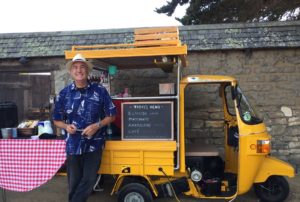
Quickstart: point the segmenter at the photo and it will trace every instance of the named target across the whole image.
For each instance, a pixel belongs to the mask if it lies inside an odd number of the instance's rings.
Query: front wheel
[[[288,197],[289,193],[289,185],[287,181],[284,177],[280,176],[270,176],[266,181],[262,183],[258,183],[254,184],[254,189],[257,196],[264,202],[282,202]]]
[[[153,198],[149,189],[142,184],[140,183],[130,183],[126,185],[120,190],[120,191],[118,195],[118,202],[152,202],[153,200]]]

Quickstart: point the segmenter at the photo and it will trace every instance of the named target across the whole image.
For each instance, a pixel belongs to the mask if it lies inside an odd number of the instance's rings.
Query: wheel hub
[[[141,194],[140,194],[136,192],[132,192],[128,194],[127,194],[124,200],[124,202],[144,202],[144,200]]]

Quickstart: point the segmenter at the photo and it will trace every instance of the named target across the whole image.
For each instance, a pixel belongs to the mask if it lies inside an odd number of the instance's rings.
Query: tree
[[[210,24],[217,23],[247,22],[279,21],[300,20],[300,0],[171,0],[166,3],[168,4],[156,9],[155,12],[172,16],[177,6],[181,6],[185,4],[189,3],[189,7],[187,8],[185,16],[181,18],[175,18],[184,25]]]

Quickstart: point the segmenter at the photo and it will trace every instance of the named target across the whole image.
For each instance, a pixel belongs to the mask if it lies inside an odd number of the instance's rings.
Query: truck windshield
[[[241,118],[246,124],[257,124],[263,122],[263,118],[262,117],[255,109],[250,103],[244,94],[239,86],[237,86],[236,90],[236,94],[237,104]]]

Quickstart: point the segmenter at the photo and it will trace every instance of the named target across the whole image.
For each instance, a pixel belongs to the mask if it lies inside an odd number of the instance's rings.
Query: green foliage
[[[185,4],[189,3],[189,7],[187,8],[185,16],[181,18],[175,18],[184,25],[210,24],[217,23],[247,22],[279,21],[300,20],[300,0],[172,0],[167,2],[167,4],[161,7],[156,9],[155,12],[165,14],[171,16],[174,12],[177,6],[181,6]]]

